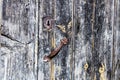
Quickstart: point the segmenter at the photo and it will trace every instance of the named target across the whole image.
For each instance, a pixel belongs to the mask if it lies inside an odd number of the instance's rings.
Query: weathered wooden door
[[[120,80],[120,0],[0,0],[0,58],[0,80]],[[49,62],[44,62],[43,59],[44,56],[50,54],[50,52],[56,48],[60,45],[60,40],[65,37],[68,39],[68,43],[65,45],[63,45],[58,54]],[[48,24],[52,26],[50,30],[46,30],[45,23],[46,25],[48,20],[44,21],[43,17],[50,17]]]

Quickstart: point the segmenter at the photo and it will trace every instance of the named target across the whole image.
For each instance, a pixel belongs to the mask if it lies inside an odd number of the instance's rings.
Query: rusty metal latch
[[[55,24],[55,20],[50,16],[47,16],[43,17],[43,27],[44,29],[42,30],[50,32],[54,30],[52,30],[54,26],[58,27],[61,31],[67,34],[65,27],[66,26],[56,25]],[[45,55],[43,59],[43,61],[48,62],[57,55],[62,47],[68,43],[68,38],[66,37],[62,39],[61,38],[60,44],[56,49],[55,46],[52,48],[55,48],[53,51],[52,50],[48,56]],[[67,29],[71,28],[71,20],[67,27],[70,27]],[[52,40],[53,41],[54,41],[53,37]]]
[[[43,59],[45,62],[48,62],[57,55],[62,47],[68,43],[68,39],[67,38],[63,38],[62,40],[61,38],[60,45],[57,47],[59,48],[57,48],[52,51],[51,52],[48,56],[45,55]]]

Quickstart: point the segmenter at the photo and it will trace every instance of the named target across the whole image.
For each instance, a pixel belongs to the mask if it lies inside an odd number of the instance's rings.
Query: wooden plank
[[[76,41],[75,45],[76,43],[75,54],[75,79],[80,80],[91,80],[92,78],[91,69],[92,53],[93,43],[92,45],[93,37],[92,28],[94,27],[93,22],[94,24],[94,11],[93,7],[94,9],[93,5],[94,7],[94,2],[93,0],[89,0],[85,1],[81,0],[80,1],[78,0],[76,3],[77,20],[76,27],[77,27],[76,32],[77,32],[76,37]]]
[[[3,8],[3,15],[2,13],[3,19],[3,25],[4,25],[3,29],[2,34],[5,34],[10,35],[8,36],[19,41],[23,43],[28,43],[33,40],[34,28],[33,26],[35,25],[33,24],[35,19],[34,20],[34,14],[33,14],[34,12],[33,13],[34,9],[34,4],[31,3],[31,1],[17,1],[11,0],[13,1],[8,1],[4,0],[3,3],[4,7],[3,5],[4,10]],[[12,28],[7,26],[10,26],[11,24]],[[8,30],[9,30],[7,34],[6,31]],[[31,16],[29,15],[33,15],[33,16]],[[31,17],[28,17],[29,16]],[[30,20],[32,21],[29,21]]]
[[[71,44],[70,43],[72,42],[69,42],[68,45],[63,46],[63,47],[59,53],[54,60],[55,60],[55,80],[69,80],[71,79],[70,66],[71,68],[70,63],[71,63],[70,60],[70,55],[71,51],[70,53],[69,50]],[[60,1],[62,0],[56,0],[56,19],[55,17],[56,21],[56,24],[59,25],[60,25],[65,28],[65,29],[67,33],[68,27],[68,25],[72,18],[72,13],[71,15],[72,11],[72,7],[71,3],[72,5],[72,0]],[[55,33],[56,41],[56,45],[58,46],[60,42],[60,38],[61,39],[64,37],[69,38],[73,36],[67,36],[69,35],[65,33],[61,30],[57,28],[56,29]],[[69,41],[71,41],[70,39]]]
[[[114,71],[115,63],[114,61],[118,59],[113,55],[117,54],[115,52],[115,42],[116,38],[115,37],[116,33],[115,28],[118,28],[116,27],[114,22],[116,21],[115,18],[115,13],[116,15],[114,1],[111,3],[106,0],[106,4],[105,2],[106,6],[105,5],[106,13],[106,17],[107,15],[106,20],[106,29],[104,33],[105,37],[105,41],[104,39],[105,43],[104,42],[105,46],[104,44],[105,47],[104,52],[103,56],[104,54],[104,62],[106,66],[105,69],[106,69],[105,73],[108,74],[106,76],[107,78],[106,79],[110,80],[114,79],[115,75]]]
[[[42,72],[47,75],[44,75],[44,79],[46,80],[50,79],[51,80],[57,80],[55,79],[59,80],[64,79],[64,80],[69,79],[70,75],[69,77],[69,72],[65,70],[69,70],[69,63],[66,62],[68,54],[67,53],[67,49],[68,49],[66,45],[59,53],[50,63],[50,66],[49,63],[43,63],[45,64],[44,68],[45,67],[44,71],[46,72]],[[43,1],[44,6],[43,4],[42,14],[45,14],[42,16],[49,16],[49,15],[53,17],[53,19],[57,20],[56,21],[56,25],[67,25],[69,23],[71,16],[70,18],[71,13],[70,15],[70,10],[69,6],[70,6],[69,0],[65,1],[56,0],[54,1],[55,0],[49,1],[45,0],[46,1]],[[42,40],[44,40],[44,44],[43,49],[44,47],[44,53],[42,54],[41,52],[40,55],[44,55],[47,54],[45,53],[49,54],[51,50],[51,49],[56,47],[59,46],[60,40],[65,36],[61,30],[58,30],[60,29],[56,27],[58,26],[54,26],[52,31],[48,32],[47,33],[43,31],[43,35],[42,35],[44,39]],[[54,47],[51,43],[52,39],[51,41],[51,37],[54,41],[55,38],[55,40],[53,44],[57,45],[55,46]],[[46,49],[49,49],[49,51],[47,52],[46,51]],[[46,46],[47,45],[49,46]],[[41,70],[41,67],[40,68]]]
[[[40,43],[39,47],[38,64],[39,62],[38,67],[38,80],[40,79],[41,80],[41,79],[44,80],[51,80],[52,76],[50,76],[54,74],[52,73],[51,75],[51,73],[53,69],[51,69],[52,64],[48,63],[45,63],[43,60],[44,56],[49,54],[52,46],[51,45],[51,38],[50,37],[52,36],[51,33],[52,32],[44,31],[45,28],[43,24],[44,24],[43,21],[43,17],[50,16],[54,17],[53,16],[52,13],[53,15],[52,8],[53,8],[51,3],[54,2],[52,0],[48,1],[49,0],[39,0],[41,1],[38,0],[38,4],[39,2],[38,7],[39,5],[38,12],[39,10],[38,14],[39,22],[38,20],[39,32],[39,45]]]
[[[120,16],[119,12],[120,14],[120,1],[119,0],[117,1],[115,0],[114,3],[114,21],[113,32],[114,36],[113,37],[113,44],[114,42],[113,49],[113,54],[115,54],[111,57],[113,57],[112,60],[113,61],[112,64],[112,79],[119,80],[120,78],[118,75],[120,74],[119,71],[120,73],[120,66],[119,68],[120,62],[119,63],[120,58],[119,54],[120,54],[119,52],[120,48],[119,50],[120,44],[119,46],[120,40],[119,42],[120,36],[118,35],[120,31],[120,27],[119,22]]]
[[[31,80],[35,80],[34,72],[34,35],[35,29],[34,25],[35,23],[35,19],[34,15],[35,5],[34,1],[30,0],[29,1],[15,0],[3,0],[3,4],[2,9],[3,7],[2,16],[2,27],[0,39],[1,48],[0,49],[0,59],[1,63],[0,63],[2,66],[1,65],[1,70],[2,72],[0,73],[1,77],[0,78],[6,80],[24,80],[28,79]]]
[[[0,39],[0,78],[2,80],[120,80],[120,41],[120,0],[0,0],[0,34],[1,32]],[[47,63],[43,62],[43,57],[48,54],[55,48],[60,45],[60,40],[64,37],[69,38],[69,43],[62,48],[57,56]],[[50,16],[56,21],[51,31],[46,31],[43,23],[43,17]]]
[[[34,61],[35,61],[34,65],[34,69],[35,79],[38,80],[38,71],[39,73],[38,68],[39,60],[38,62],[39,54],[39,48],[38,50],[39,44],[39,19],[40,21],[39,16],[39,0],[35,0],[35,5],[36,9],[35,12],[36,10],[35,14],[35,18],[36,22],[35,27],[35,46],[34,50],[35,48],[34,53]],[[42,76],[41,77],[42,79]]]
[[[2,5],[3,0],[0,0],[0,33],[1,35],[1,31],[2,19],[2,7],[3,3]]]

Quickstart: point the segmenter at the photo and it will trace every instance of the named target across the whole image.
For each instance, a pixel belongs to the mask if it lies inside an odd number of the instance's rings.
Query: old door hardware
[[[47,17],[43,17],[43,23],[44,27],[47,31],[51,31],[51,30],[54,25],[54,18],[53,20],[51,16],[45,16]]]
[[[66,33],[65,26],[63,25],[57,25],[57,26],[62,32]]]
[[[84,69],[87,70],[88,68],[88,63],[86,62],[84,66]]]
[[[102,63],[100,68],[99,69],[100,76],[100,80],[106,80],[104,72],[105,72],[105,67],[103,63]]]
[[[68,39],[67,38],[63,38],[62,40],[61,38],[60,45],[57,47],[59,48],[57,48],[52,51],[51,52],[48,56],[45,55],[43,59],[43,61],[48,62],[57,55],[60,50],[63,46],[64,44],[65,46],[68,42]]]
[[[63,33],[67,33],[66,28],[65,30],[65,25],[56,25],[56,27],[58,27]],[[70,21],[67,26],[68,31],[68,35],[71,31],[70,30],[72,27],[72,21]]]

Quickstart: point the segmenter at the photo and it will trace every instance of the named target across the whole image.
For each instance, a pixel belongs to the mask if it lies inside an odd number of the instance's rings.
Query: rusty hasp
[[[46,30],[50,31],[54,25],[54,21],[56,21],[50,16],[47,16],[43,17],[43,23],[45,30]]]
[[[68,43],[68,39],[67,38],[63,38],[62,40],[61,38],[60,45],[52,51],[51,52],[48,56],[45,55],[43,59],[45,62],[48,62],[57,55],[62,47]]]

